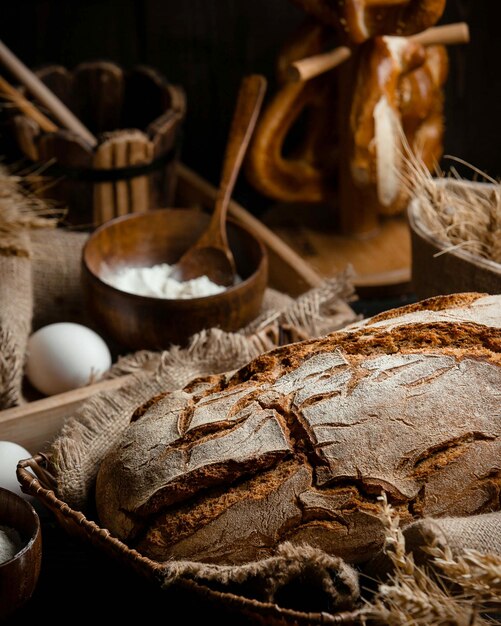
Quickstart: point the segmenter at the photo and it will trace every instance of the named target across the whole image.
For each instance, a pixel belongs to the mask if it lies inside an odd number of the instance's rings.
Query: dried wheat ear
[[[406,153],[406,163],[403,175],[403,183],[419,208],[419,219],[426,230],[444,245],[444,251],[462,249],[482,258],[501,263],[501,184],[472,167],[473,172],[488,184],[480,184],[461,179],[453,167],[451,177],[437,182],[427,168],[407,148]]]

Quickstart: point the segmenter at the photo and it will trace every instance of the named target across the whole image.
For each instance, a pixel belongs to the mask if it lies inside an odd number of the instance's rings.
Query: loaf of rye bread
[[[96,497],[99,521],[115,535],[154,560],[185,559],[224,564],[242,563],[271,555],[280,542],[307,543],[356,563],[368,559],[381,547],[383,534],[378,515],[378,496],[385,490],[404,524],[422,516],[461,516],[500,509],[501,477],[501,296],[463,294],[435,298],[383,314],[323,338],[292,344],[260,356],[235,373],[196,381],[183,390],[155,397],[135,413],[118,446],[103,461],[97,478]]]

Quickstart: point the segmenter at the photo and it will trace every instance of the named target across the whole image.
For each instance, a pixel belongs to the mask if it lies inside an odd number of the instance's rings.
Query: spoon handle
[[[241,84],[224,157],[221,178],[210,226],[206,232],[212,243],[217,238],[221,245],[227,247],[225,225],[227,208],[248,146],[257,121],[267,84],[264,76],[255,74],[244,77]]]

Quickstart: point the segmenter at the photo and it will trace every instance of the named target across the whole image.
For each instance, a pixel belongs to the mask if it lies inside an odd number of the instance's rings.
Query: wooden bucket
[[[68,106],[97,137],[98,145],[93,147],[73,132],[64,129],[46,133],[31,119],[19,113],[11,121],[16,142],[23,154],[35,164],[29,178],[38,194],[68,208],[68,222],[75,224],[98,225],[116,216],[172,205],[175,188],[175,165],[178,158],[181,128],[186,109],[183,89],[170,84],[160,73],[150,67],[140,66],[126,72],[113,62],[82,62],[72,72],[61,66],[51,66],[37,72],[38,77]]]
[[[473,291],[494,294],[501,294],[501,264],[475,255],[465,250],[458,249],[445,252],[448,246],[447,242],[441,241],[432,234],[423,222],[419,203],[415,198],[409,205],[408,214],[411,232],[412,252],[412,281],[413,289],[419,300],[438,295]],[[486,183],[447,180],[436,183],[457,186],[467,186],[469,190],[483,192],[494,185]]]

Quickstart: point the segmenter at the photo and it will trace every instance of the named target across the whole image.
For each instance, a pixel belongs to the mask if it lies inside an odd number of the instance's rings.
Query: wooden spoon
[[[234,285],[236,271],[235,262],[227,241],[226,226],[226,213],[233,189],[256,123],[266,88],[266,79],[260,75],[249,75],[242,80],[223,163],[222,175],[213,213],[209,226],[196,243],[185,252],[173,268],[172,276],[179,280],[185,281],[204,275],[217,284],[227,286]]]

